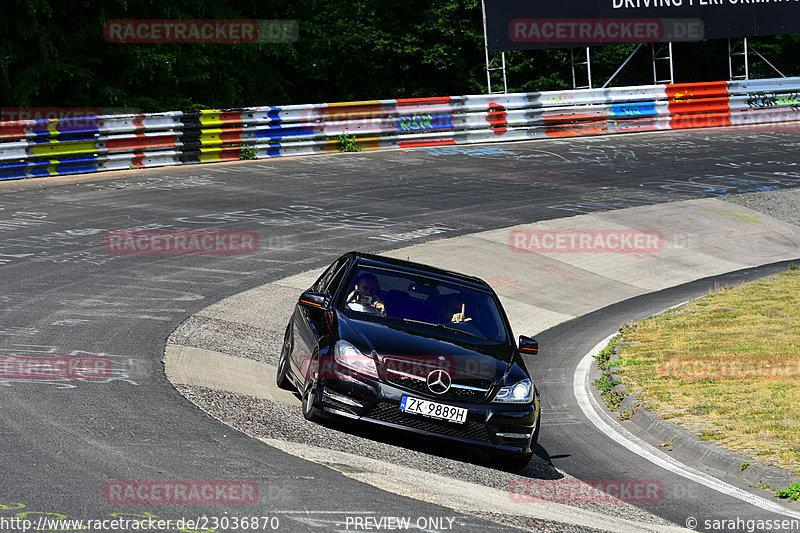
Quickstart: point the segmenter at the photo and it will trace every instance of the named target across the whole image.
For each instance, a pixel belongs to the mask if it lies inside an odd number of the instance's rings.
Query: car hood
[[[455,332],[451,333],[431,326],[404,323],[380,318],[367,318],[363,320],[349,317],[342,313],[338,313],[339,338],[352,343],[364,353],[375,352],[383,363],[388,359],[418,363],[422,363],[428,367],[448,368],[453,376],[479,377],[498,382],[502,379],[513,359],[516,349],[506,343],[500,343],[476,338]]]

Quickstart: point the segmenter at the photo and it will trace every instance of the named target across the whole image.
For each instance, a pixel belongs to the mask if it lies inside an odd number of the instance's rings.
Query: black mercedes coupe
[[[411,262],[351,251],[329,266],[311,288],[300,296],[286,331],[277,370],[277,385],[300,392],[304,418],[332,415],[414,433],[426,437],[449,439],[484,448],[501,466],[520,469],[531,460],[538,436],[540,421],[539,393],[521,357],[538,353],[538,342],[522,335],[515,345],[509,322],[494,291],[481,279]]]

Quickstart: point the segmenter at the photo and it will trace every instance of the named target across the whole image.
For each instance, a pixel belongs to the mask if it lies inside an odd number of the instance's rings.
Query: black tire
[[[291,324],[287,327],[281,352],[278,363],[276,377],[276,383],[279,388],[286,390],[295,390],[288,376],[289,366],[289,359],[292,349],[293,340]]]
[[[541,406],[537,417],[536,428],[532,436],[530,447],[532,451],[535,450],[538,440],[541,423]]]
[[[315,411],[316,395],[316,387],[312,380],[307,380],[301,397],[302,401],[301,405],[304,418],[309,421],[315,421],[319,418]]]

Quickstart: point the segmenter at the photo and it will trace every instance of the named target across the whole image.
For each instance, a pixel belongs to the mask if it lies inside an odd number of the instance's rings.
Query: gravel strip
[[[241,358],[249,359],[270,364],[276,366],[283,338],[281,334],[240,323],[198,316],[192,316],[182,323],[170,336],[166,344],[172,344],[210,350]]]
[[[181,394],[213,417],[252,437],[273,438],[350,453],[490,487],[506,492],[512,482],[521,478],[546,480],[573,479],[548,464],[533,460],[524,471],[513,473],[493,468],[487,455],[471,447],[429,441],[404,434],[336,421],[326,421],[320,424],[308,422],[302,417],[299,399],[296,404],[289,405],[238,394],[195,386],[174,385]],[[625,503],[577,503],[569,505],[611,516],[653,524],[674,525],[646,511]],[[522,516],[517,516],[497,521],[524,528],[537,527],[542,531],[595,531],[577,526],[560,526]],[[406,442],[409,446],[403,446],[400,441]]]
[[[791,224],[800,225],[800,188],[787,189],[757,192],[719,197],[719,199],[767,214],[774,218]]]

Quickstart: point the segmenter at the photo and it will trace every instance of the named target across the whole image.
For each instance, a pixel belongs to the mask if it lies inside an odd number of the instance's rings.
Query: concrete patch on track
[[[610,531],[631,531],[661,533],[682,532],[689,530],[664,524],[647,524],[606,515],[596,512],[562,504],[545,502],[529,503],[515,501],[509,496],[509,492],[425,472],[348,453],[276,439],[262,439],[265,443],[301,458],[330,466],[347,476],[390,492],[447,507],[468,514],[484,511],[489,508],[499,515],[533,517],[551,522],[576,525],[588,528]]]

